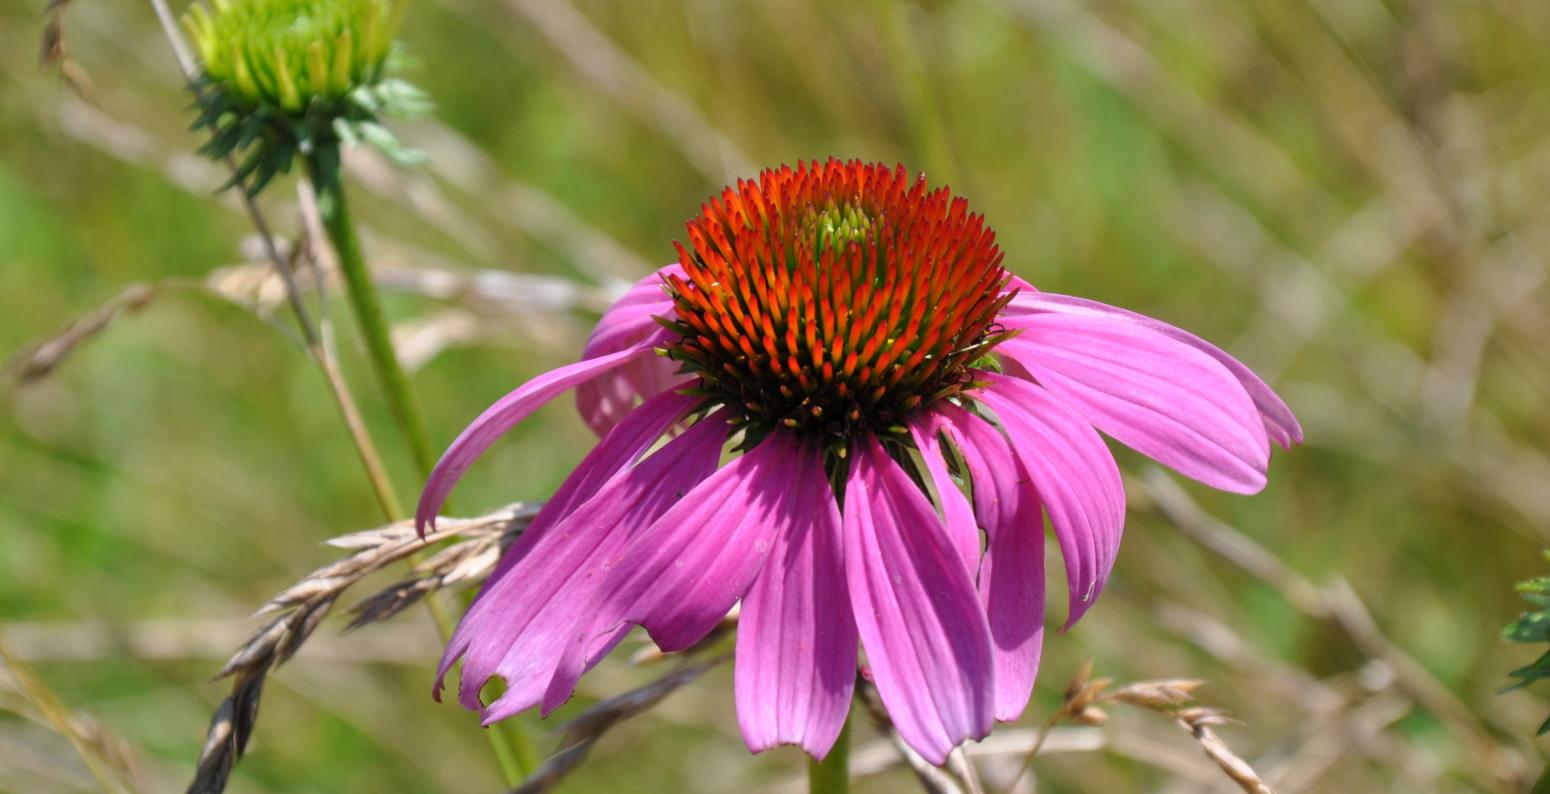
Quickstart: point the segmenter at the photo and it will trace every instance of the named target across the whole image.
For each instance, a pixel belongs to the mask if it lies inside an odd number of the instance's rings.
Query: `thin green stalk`
[[[340,179],[338,149],[321,154],[330,167],[319,169],[325,160],[309,161],[315,191],[322,195],[316,175],[325,174],[337,204],[336,225],[324,222],[339,258],[355,265],[345,269],[352,301],[363,328],[376,328],[376,336],[367,333],[375,362],[384,361],[396,376],[399,390],[386,389],[393,404],[394,416],[408,419],[401,422],[422,475],[428,475],[432,464],[426,433],[408,391],[407,380],[392,349],[374,287],[365,274],[358,238],[349,219]],[[384,516],[389,523],[401,520],[404,514],[395,497],[386,470],[345,381],[302,302],[288,262],[280,255],[264,218],[244,184],[236,186],[250,218],[264,242],[267,254],[285,283],[288,299],[301,327],[309,356],[319,367],[340,410]],[[509,786],[518,785],[538,764],[536,755],[524,732],[499,725],[486,732],[503,778]],[[198,72],[189,49],[180,34],[165,0],[150,0],[185,78],[192,85]],[[424,600],[443,643],[450,639],[453,624],[443,605],[433,599]],[[226,166],[235,175],[237,164],[228,156]]]
[[[421,476],[429,476],[434,460],[421,414],[410,389],[407,377],[396,355],[380,299],[365,262],[343,187],[337,146],[325,146],[308,159],[308,171],[318,198],[319,216],[336,254],[348,297],[367,348],[368,356],[389,407],[409,449]]]
[[[368,270],[349,209],[344,188],[337,145],[319,149],[307,161],[308,173],[317,197],[318,214],[335,254],[357,322],[367,347],[368,356],[392,412],[421,476],[428,476],[434,463],[424,423],[404,372],[397,357],[377,290]],[[536,754],[523,730],[504,723],[492,726],[486,733],[506,784],[518,786],[537,765]],[[441,604],[433,599],[425,599],[443,642],[449,641],[453,625]]]
[[[279,253],[266,220],[243,184],[238,189],[249,217],[265,246],[266,252],[284,283],[288,300],[300,328],[309,357],[316,365],[327,383],[361,461],[379,506],[388,522],[400,520],[403,514],[394,494],[391,482],[378,452],[350,391],[324,342],[303,301],[290,264]],[[228,156],[225,163],[233,173],[237,172],[236,162]],[[159,12],[165,7],[158,3]]]
[[[809,794],[844,794],[848,793],[851,720],[847,718],[835,743],[823,761],[809,759]]]

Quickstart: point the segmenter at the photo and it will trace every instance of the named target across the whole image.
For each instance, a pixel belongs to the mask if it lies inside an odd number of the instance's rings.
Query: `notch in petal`
[[[713,474],[729,431],[724,415],[711,415],[631,469],[608,481],[598,492],[533,541],[464,616],[447,648],[439,673],[443,675],[460,654],[465,657],[459,699],[467,709],[480,709],[479,693],[492,674],[504,677],[507,686],[501,697],[482,712],[485,725],[537,705],[574,630],[574,621],[592,601],[597,587],[631,542],[682,497],[683,490]],[[633,417],[618,427],[621,432],[630,430]]]

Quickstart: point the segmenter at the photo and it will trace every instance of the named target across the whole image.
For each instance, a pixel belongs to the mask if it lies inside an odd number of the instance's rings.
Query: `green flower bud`
[[[383,75],[388,70],[406,0],[208,0],[209,6],[196,4],[183,20],[201,59],[201,72],[191,85],[200,115],[193,126],[211,131],[211,138],[199,151],[216,159],[233,158],[238,165],[227,187],[240,185],[254,195],[278,174],[288,173],[297,159],[305,163],[312,174],[332,177],[339,164],[339,146],[371,145],[399,162],[416,163],[424,156],[402,145],[380,121],[383,116],[417,115],[429,109],[427,97],[409,83]]]
[[[211,8],[196,3],[183,21],[198,51],[206,81],[221,87],[243,106],[270,105],[295,114],[315,100],[338,101],[356,89],[378,83],[406,5],[400,0],[212,0]]]

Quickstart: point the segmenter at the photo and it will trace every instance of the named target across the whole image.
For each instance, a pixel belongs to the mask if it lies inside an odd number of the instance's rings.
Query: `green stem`
[[[823,761],[809,759],[809,794],[844,794],[848,793],[851,720],[848,717],[835,743]]]
[[[410,389],[407,377],[396,355],[380,299],[362,254],[360,242],[349,211],[339,166],[339,153],[336,146],[323,146],[308,159],[309,175],[317,195],[320,219],[335,251],[339,268],[346,284],[346,291],[365,343],[370,361],[389,407],[422,476],[428,476],[434,463],[424,423]]]
[[[434,464],[424,423],[394,347],[380,299],[366,264],[345,196],[338,145],[323,145],[307,159],[308,174],[316,194],[320,219],[333,247],[353,311],[367,348],[368,356],[391,411],[408,446],[421,476],[428,476]],[[504,782],[511,787],[519,786],[537,765],[536,754],[526,734],[518,727],[500,722],[486,732]],[[425,599],[443,642],[449,641],[452,629],[451,620],[440,603],[432,599]],[[397,513],[396,504],[384,503],[384,509]]]

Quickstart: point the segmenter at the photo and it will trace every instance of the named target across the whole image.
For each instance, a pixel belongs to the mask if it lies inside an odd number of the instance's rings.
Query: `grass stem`
[[[102,789],[111,793],[126,792],[131,789],[115,770],[116,766],[78,730],[75,718],[57,695],[39,678],[28,669],[0,636],[0,667],[7,671],[19,694],[30,704],[55,732],[67,740]]]
[[[434,463],[422,416],[410,389],[407,377],[396,355],[382,304],[364,259],[343,186],[338,146],[327,146],[308,159],[308,172],[317,195],[319,215],[337,257],[337,263],[346,285],[346,292],[365,344],[370,362],[389,407],[421,476],[428,476]]]
[[[387,320],[362,252],[345,193],[337,145],[320,150],[307,160],[308,173],[317,197],[319,218],[333,248],[350,302],[380,386],[422,478],[429,475],[434,463],[423,419],[393,345]],[[536,765],[535,754],[524,732],[504,722],[493,726],[486,732],[506,785],[517,786]],[[450,640],[453,625],[442,604],[434,599],[425,599],[443,642]]]

